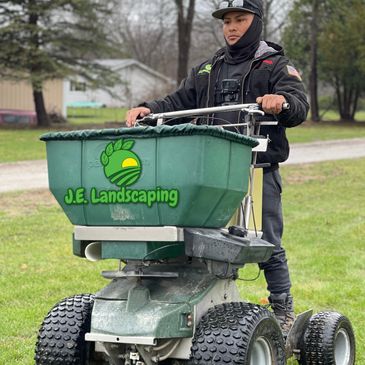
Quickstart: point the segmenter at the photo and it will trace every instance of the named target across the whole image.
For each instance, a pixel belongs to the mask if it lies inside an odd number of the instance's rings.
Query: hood
[[[263,57],[267,57],[267,56],[276,54],[280,55],[284,55],[284,51],[282,46],[279,45],[272,42],[261,41],[259,47],[256,52],[255,55],[255,60],[261,59]]]
[[[261,41],[259,47],[256,52],[255,55],[254,59],[257,60],[261,59],[261,58],[276,54],[279,55],[284,55],[284,52],[283,47],[275,43],[267,41]],[[225,50],[226,46],[217,51],[213,59],[213,63],[224,58]]]

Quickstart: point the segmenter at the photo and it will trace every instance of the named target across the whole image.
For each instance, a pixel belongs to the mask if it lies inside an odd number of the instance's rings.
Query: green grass
[[[0,162],[9,162],[25,160],[45,159],[45,148],[44,143],[39,141],[39,136],[48,131],[40,129],[0,129]],[[299,127],[288,129],[287,134],[291,143],[309,142],[321,140],[341,139],[361,137],[365,137],[365,123],[360,122],[349,125],[337,123],[323,123],[316,124],[310,123],[305,123]],[[101,128],[105,123],[112,122],[117,122],[116,126],[121,126],[121,122],[125,119],[126,108],[102,108],[98,109],[86,108],[68,108],[68,114],[70,123],[66,128],[74,129],[95,128]],[[53,129],[65,129],[65,126],[55,127]]]
[[[38,129],[0,129],[0,162],[12,162],[26,160],[46,159],[46,154],[44,142],[39,141],[39,137],[50,130]],[[73,129],[94,128],[99,128],[106,123],[123,122],[127,108],[102,108],[98,109],[84,108],[68,108],[68,114],[70,123],[67,128]],[[66,129],[63,125],[59,129]],[[54,131],[59,128],[54,127]]]
[[[49,203],[50,197],[47,192],[35,192],[22,194],[16,193],[0,195],[0,286],[1,290],[0,303],[0,364],[13,365],[23,365],[32,364],[33,350],[36,339],[37,328],[47,312],[60,298],[81,292],[94,292],[107,283],[99,273],[102,269],[108,268],[110,264],[92,264],[72,256],[70,243],[72,227],[65,216],[61,212],[58,206]],[[116,268],[115,263],[110,267]]]
[[[338,112],[333,110],[329,110],[322,115],[322,120],[333,121],[337,121],[341,118],[340,117]],[[364,122],[365,120],[365,111],[362,110],[362,111],[357,112],[355,115],[355,120]]]
[[[121,122],[125,120],[126,108],[70,108],[70,106],[67,110],[67,119],[72,125],[76,125],[81,126],[85,124],[102,124],[106,122]]]
[[[32,130],[28,129],[24,130],[20,129],[13,130],[5,129],[0,129],[0,162],[8,162],[26,160],[43,159],[46,157],[45,150],[45,144],[39,140],[40,135],[48,131],[39,129]],[[349,126],[335,123],[331,124],[325,123],[317,125],[306,123],[298,127],[287,129],[287,134],[291,143],[299,143],[323,140],[342,139],[365,137],[365,123],[359,123]]]
[[[350,125],[336,122],[330,123],[325,122],[321,122],[317,124],[308,122],[306,122],[301,125],[297,127],[293,128],[288,128],[286,132],[290,143],[304,143],[318,141],[333,140],[338,139],[361,138],[365,138],[365,123],[361,122],[358,122]]]
[[[351,318],[357,337],[357,365],[365,364],[365,313],[364,262],[365,212],[363,206],[365,171],[365,159],[309,165],[282,167],[284,186],[283,200],[284,204],[285,224],[284,244],[287,250],[293,285],[293,290],[297,313],[312,308],[316,311],[327,310],[339,311]],[[83,292],[94,292],[108,283],[99,274],[100,270],[116,269],[117,262],[90,263],[71,255],[71,237],[72,227],[59,208],[51,201],[48,193],[44,191],[34,191],[30,193],[12,193],[0,195],[0,285],[1,289],[0,304],[0,364],[13,365],[24,365],[33,364],[32,360],[37,331],[48,310],[63,297]],[[254,303],[267,296],[264,279],[262,275],[258,281],[250,282],[239,281],[241,295]],[[241,271],[241,278],[253,278],[257,272],[257,265],[251,265]]]
[[[32,130],[30,129],[17,129],[13,130],[7,129],[0,129],[0,162],[12,162],[26,160],[46,159],[45,143],[39,140],[40,135],[47,132],[46,130],[36,129]]]

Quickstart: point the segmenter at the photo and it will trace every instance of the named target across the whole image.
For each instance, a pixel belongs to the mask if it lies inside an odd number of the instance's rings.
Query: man
[[[194,68],[176,91],[163,99],[145,103],[141,106],[127,111],[127,126],[133,126],[137,118],[155,113],[232,104],[258,102],[267,114],[278,121],[278,126],[262,126],[261,135],[268,135],[270,140],[267,152],[259,154],[258,163],[269,163],[270,167],[264,168],[263,211],[263,239],[275,244],[275,250],[269,261],[259,265],[264,271],[270,294],[269,300],[285,336],[294,322],[293,298],[290,293],[291,285],[285,252],[281,244],[283,224],[281,201],[281,180],[279,172],[279,163],[288,159],[289,147],[284,128],[297,126],[306,119],[309,107],[299,73],[284,55],[282,48],[272,43],[261,41],[263,22],[263,7],[262,0],[233,0],[221,2],[220,8],[212,14],[215,18],[223,19],[223,30],[226,46],[215,54],[213,58]],[[232,113],[219,113],[208,119],[208,124],[222,124],[222,119],[236,124],[242,116],[237,112]],[[283,110],[283,103],[289,103],[289,110]]]

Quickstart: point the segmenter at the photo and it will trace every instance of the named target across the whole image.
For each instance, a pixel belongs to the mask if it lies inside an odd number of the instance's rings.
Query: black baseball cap
[[[262,19],[263,15],[263,4],[262,0],[226,0],[221,2],[218,9],[212,13],[212,16],[219,19],[223,19],[225,14],[236,11],[249,12],[255,14]]]

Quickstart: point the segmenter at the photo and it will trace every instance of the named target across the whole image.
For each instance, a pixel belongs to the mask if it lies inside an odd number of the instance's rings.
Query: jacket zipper
[[[248,70],[242,79],[241,92],[241,97],[242,105],[244,102],[244,88],[247,76],[249,75],[252,69],[253,64],[258,60],[256,60],[254,58],[250,64]],[[239,111],[238,119],[238,123],[239,123],[241,116],[242,111]]]
[[[206,107],[209,107],[210,96],[210,92],[211,76],[214,66],[216,65],[218,61],[222,59],[222,55],[218,57],[214,60],[214,61],[212,65],[212,69],[210,74],[209,75],[208,81],[207,98]],[[208,114],[207,119],[207,125],[210,125],[209,121],[210,117]],[[214,119],[214,114],[213,112],[211,121],[212,120]]]

